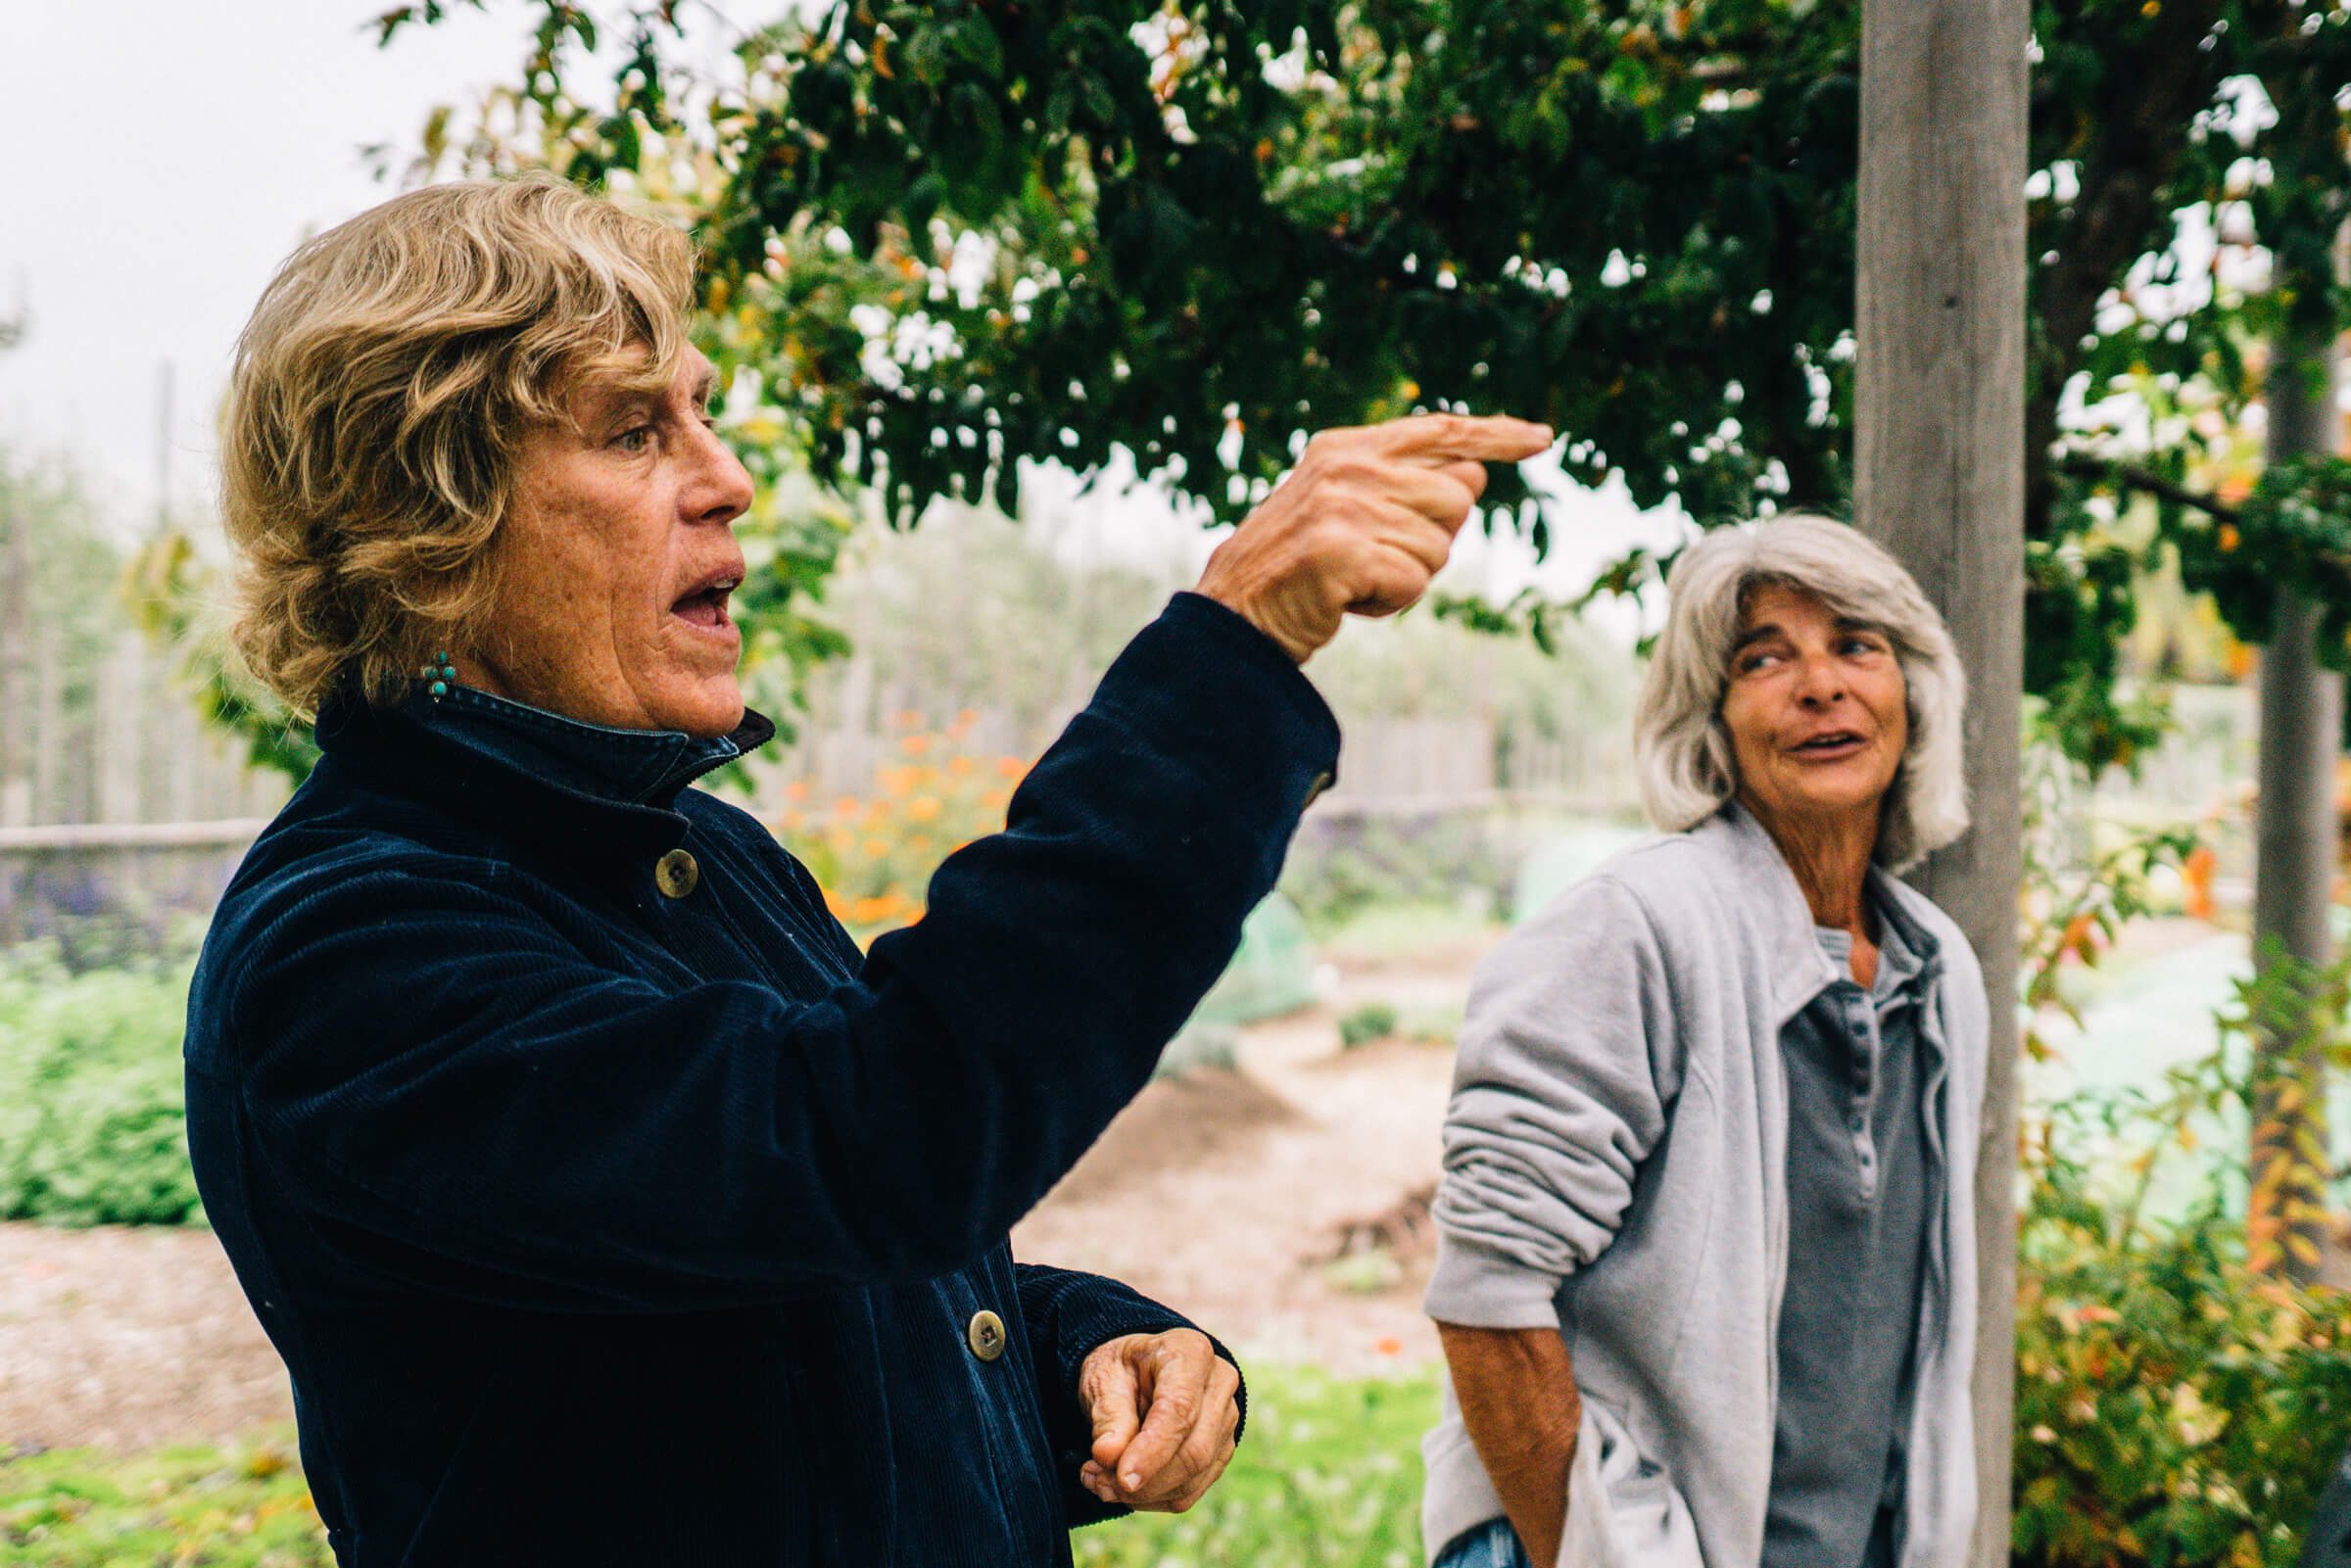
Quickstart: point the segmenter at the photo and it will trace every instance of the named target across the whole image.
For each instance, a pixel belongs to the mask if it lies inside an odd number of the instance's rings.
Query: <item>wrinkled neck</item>
[[[1867,881],[1878,835],[1880,812],[1876,804],[1850,811],[1803,815],[1776,813],[1743,793],[1741,803],[1770,834],[1797,880],[1816,926],[1847,931],[1860,941],[1875,941],[1868,925]]]

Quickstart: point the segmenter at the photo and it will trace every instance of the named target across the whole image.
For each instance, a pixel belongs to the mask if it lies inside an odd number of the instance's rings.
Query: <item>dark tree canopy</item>
[[[1562,432],[1572,478],[1622,481],[1644,506],[1674,498],[1703,525],[1798,504],[1843,512],[1848,503],[1859,0],[1640,0],[1543,7],[1493,0],[1280,0],[1267,4],[1008,0],[841,4],[742,40],[747,85],[713,91],[672,65],[679,7],[516,0],[537,25],[518,90],[547,159],[576,176],[668,194],[705,245],[711,347],[758,375],[761,396],[822,479],[879,485],[901,525],[940,496],[1016,502],[1021,457],[1098,469],[1119,450],[1233,520],[1289,465],[1303,432],[1440,405],[1542,418]],[[2244,636],[2265,635],[2270,594],[2292,578],[2331,608],[2329,656],[2351,629],[2351,483],[2329,462],[2280,468],[2239,508],[2196,490],[2217,440],[2260,390],[2245,350],[2289,314],[2341,315],[2328,259],[2344,211],[2342,90],[2351,82],[2351,0],[2044,0],[2036,7],[2028,535],[2032,579],[2027,684],[2054,700],[2082,756],[2112,762],[2145,737],[2110,694],[2136,573],[2170,548]],[[631,40],[618,79],[592,95],[582,73],[599,24]],[[2135,438],[2065,410],[2120,390],[2150,417]],[[1495,511],[1546,544],[1549,505],[1506,483]],[[2114,527],[2114,497],[2157,497],[2153,540]],[[387,13],[382,35],[441,14],[439,0]],[[1656,564],[1637,557],[1603,575],[1602,590],[1639,583]],[[2183,213],[2225,243],[2179,244]]]

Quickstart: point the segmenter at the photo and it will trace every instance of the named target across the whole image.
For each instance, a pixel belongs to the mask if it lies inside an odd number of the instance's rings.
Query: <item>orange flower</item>
[[[938,817],[942,809],[941,803],[936,797],[926,795],[915,798],[908,803],[907,816],[915,822],[931,822]]]
[[[967,755],[958,754],[948,761],[948,772],[956,778],[968,777],[975,771],[976,765],[973,759]]]
[[[797,832],[805,827],[806,821],[805,814],[797,810],[790,810],[785,813],[781,821],[783,832]]]
[[[837,798],[833,808],[836,815],[844,818],[855,817],[863,808],[863,803],[858,797],[851,795],[843,795]]]
[[[2198,845],[2185,859],[2183,866],[2183,879],[2186,888],[2183,911],[2192,918],[2211,920],[2216,912],[2213,883],[2217,863],[2216,853],[2208,845]]]
[[[2087,962],[2094,959],[2096,934],[2093,919],[2089,914],[2081,914],[2068,923],[2059,947],[2060,954],[2069,953]]]
[[[890,846],[888,840],[877,835],[868,837],[864,842],[863,848],[866,855],[871,858],[880,859],[887,855]]]
[[[786,799],[795,803],[804,802],[808,797],[810,790],[806,781],[793,781],[785,786],[784,793]]]
[[[913,730],[918,728],[924,723],[924,715],[917,710],[905,709],[897,712],[893,717],[895,723],[900,729]]]
[[[908,735],[900,739],[900,749],[909,756],[921,756],[929,749],[932,737],[921,735]]]
[[[1023,776],[1027,770],[1027,765],[1018,758],[1008,757],[1000,757],[994,761],[994,769],[998,777],[1009,780],[1017,779]]]

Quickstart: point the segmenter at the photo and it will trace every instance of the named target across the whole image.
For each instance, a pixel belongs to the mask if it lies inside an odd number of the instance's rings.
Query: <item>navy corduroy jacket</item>
[[[323,760],[245,859],[219,905],[192,985],[186,1045],[189,1140],[209,1216],[291,1376],[308,1479],[346,1568],[484,1564],[973,1565],[1067,1563],[1069,1527],[1112,1513],[1075,1482],[1091,1437],[1075,1389],[1083,1355],[1106,1340],[1186,1321],[1111,1280],[1013,1262],[1006,1235],[1147,1080],[1159,1051],[1232,955],[1244,916],[1271,886],[1302,809],[1336,765],[1336,724],[1275,644],[1221,605],[1183,594],[1131,643],[1012,799],[1006,830],[950,856],[931,885],[927,918],[858,953],[802,867],[745,813],[687,784],[774,733],[755,713],[723,740],[591,727],[467,689],[384,710],[339,696],[318,717]]]

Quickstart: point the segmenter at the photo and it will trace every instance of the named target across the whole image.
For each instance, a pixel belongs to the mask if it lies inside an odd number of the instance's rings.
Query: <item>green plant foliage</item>
[[[2027,1136],[2029,1192],[2020,1232],[2014,1537],[2018,1563],[2084,1568],[2120,1564],[2293,1565],[2319,1494],[2351,1438],[2351,1294],[2293,1282],[2279,1270],[2281,1251],[2299,1243],[2289,1206],[2244,1204],[2248,1185],[2293,1186],[2311,1152],[2289,1147],[2275,1170],[2249,1171],[2240,1159],[2218,1165],[2204,1200],[2178,1219],[2149,1219],[2144,1211],[2158,1163],[2199,1150],[2198,1124],[2241,1127],[2275,1102],[2275,1087],[2255,1082],[2250,1033],[2272,1007],[2260,993],[2288,984],[2306,998],[2304,979],[2268,974],[2244,985],[2243,1010],[2226,1018],[2213,1055],[2171,1074],[2167,1093],[2150,1100],[2086,1096],[2056,1106]],[[2341,1059],[2336,1008],[2327,1022],[2330,1059]]]
[[[1419,1437],[1437,1418],[1436,1388],[1425,1374],[1390,1380],[1347,1380],[1291,1368],[1252,1368],[1249,1428],[1232,1465],[1202,1504],[1183,1516],[1141,1515],[1077,1531],[1072,1542],[1080,1568],[1132,1568],[1178,1563],[1248,1564],[1253,1568],[1416,1568],[1418,1561]],[[179,1449],[122,1459],[77,1450],[12,1458],[0,1449],[0,1564],[36,1568],[108,1568],[159,1563],[204,1568],[330,1568],[333,1560],[292,1455],[291,1434],[276,1431],[238,1449]],[[725,1506],[726,1499],[688,1499],[679,1506]]]
[[[825,480],[874,483],[903,524],[938,496],[988,497],[1014,510],[1023,458],[1098,469],[1116,449],[1233,521],[1294,458],[1300,432],[1435,406],[1509,411],[1553,422],[1578,481],[1621,480],[1644,506],[1671,498],[1708,526],[1778,504],[1848,506],[1860,0],[1642,0],[1603,8],[1415,0],[840,4],[746,38],[744,91],[659,90],[672,6],[605,6],[635,39],[605,107],[581,88],[581,6],[528,0],[543,19],[506,110],[528,109],[546,161],[589,179],[616,174],[655,142],[715,170],[691,217],[712,259],[710,297],[742,317],[739,347]],[[2259,390],[2243,349],[2286,321],[2342,316],[2326,259],[2345,211],[2338,100],[2351,75],[2351,12],[2335,0],[2040,0],[2034,10],[2027,541],[2035,546],[2032,687],[2064,708],[2076,756],[2104,767],[2145,748],[2147,715],[2112,707],[2115,648],[2136,612],[2132,584],[2191,522],[2205,413],[2231,424]],[[1561,608],[1529,596],[1503,609],[1447,603],[1465,623],[1552,636]],[[2110,527],[2117,496],[2169,493],[2157,540],[2124,543]],[[2231,256],[2263,261],[2265,278],[2206,269],[2182,218],[2219,223]],[[1546,544],[1551,504],[1501,475],[1493,510]],[[2119,392],[2156,417],[2139,433],[2060,412]],[[1601,576],[1605,591],[1639,589],[1666,563],[1637,554]],[[386,38],[442,7],[407,5],[385,17]]]
[[[0,1563],[26,1568],[122,1568],[166,1563],[177,1568],[333,1568],[334,1558],[295,1460],[291,1432],[273,1432],[238,1449],[176,1448],[127,1458],[111,1458],[81,1449],[19,1456],[0,1449]]]
[[[2082,1167],[2055,1158],[2037,1163],[2021,1236],[2014,1541],[2018,1564],[2095,1568],[2127,1564],[2294,1565],[2318,1495],[2351,1438],[2351,1297],[2254,1273],[2246,1264],[2242,1221],[2216,1203],[2183,1223],[2129,1229]]]
[[[2183,579],[2190,587],[2212,594],[2231,624],[2251,641],[2267,641],[2273,631],[2279,583],[2296,584],[2321,609],[2320,656],[2334,669],[2351,669],[2351,460],[2303,454],[2268,466],[2243,508],[2183,519],[2178,538]]]
[[[189,969],[115,969],[72,974],[42,944],[28,944],[0,959],[0,1217],[70,1225],[202,1222],[199,1201],[187,1161],[181,1057]]]
[[[2342,1030],[2344,969],[2321,974],[2275,963],[2247,981],[2218,1018],[2213,1051],[2167,1073],[2161,1090],[2081,1093],[2026,1117],[2019,1240],[2012,1546],[2019,1568],[2282,1567],[2295,1563],[2315,1501],[2351,1435],[2351,1296],[2285,1278],[2285,1256],[2315,1264],[2304,1207],[2326,1186],[2325,1151],[2281,1129],[2261,1169],[2253,1168],[2246,1132],[2293,1116],[2297,1095],[2315,1094],[2318,1070],[2351,1063]],[[2057,977],[2068,963],[2094,963],[2125,923],[2148,911],[2153,872],[2183,860],[2195,841],[2181,831],[2152,832],[2096,854],[2067,855],[2055,809],[2065,782],[2086,783],[2045,734],[2029,752],[2022,971],[2027,1005],[2072,1013]],[[2193,1160],[2202,1196],[2180,1212],[2149,1202],[2169,1164]],[[2257,1053],[2253,1042],[2290,1030],[2283,1050]],[[2027,1029],[2027,1050],[2047,1054],[2038,1030]]]
[[[1358,1007],[1340,1019],[1338,1026],[1342,1047],[1350,1049],[1391,1036],[1396,1033],[1400,1018],[1395,1007],[1387,1003],[1371,1002]]]
[[[1326,935],[1374,908],[1421,904],[1454,905],[1466,896],[1497,909],[1508,896],[1515,872],[1515,835],[1507,825],[1478,814],[1438,812],[1408,817],[1363,817],[1311,824],[1289,855],[1279,886],[1318,935]]]

